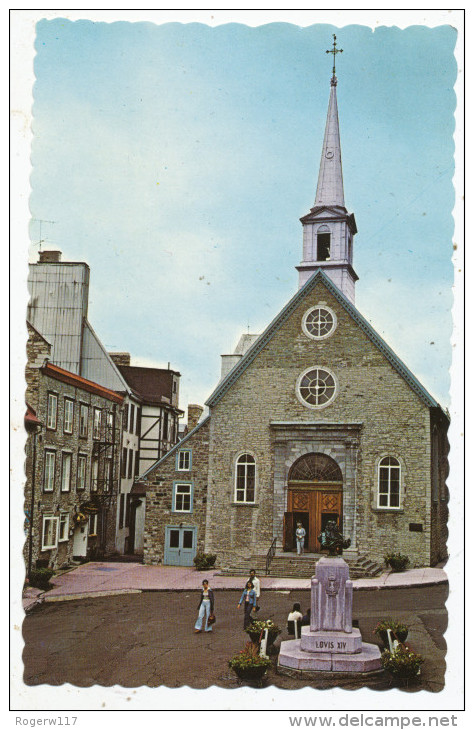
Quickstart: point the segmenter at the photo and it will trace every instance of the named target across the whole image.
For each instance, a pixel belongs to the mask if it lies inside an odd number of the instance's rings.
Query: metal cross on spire
[[[336,46],[336,36],[337,35],[333,34],[334,41],[333,42],[333,49],[331,50],[326,50],[326,53],[329,53],[333,54],[333,73],[332,80],[331,78],[332,83],[337,82],[336,77],[335,59],[338,52],[343,52],[343,49],[337,49]]]

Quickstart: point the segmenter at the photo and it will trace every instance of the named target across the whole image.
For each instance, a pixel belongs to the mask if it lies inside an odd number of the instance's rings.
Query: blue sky
[[[39,240],[38,218],[55,222],[41,226],[48,247],[60,247],[66,260],[86,260],[91,268],[90,321],[108,349],[131,351],[134,364],[170,365],[182,372],[181,403],[205,401],[219,378],[220,354],[232,351],[242,331],[260,332],[296,291],[303,230],[298,219],[313,206],[329,93],[332,59],[327,53],[334,31],[344,52],[337,57],[338,95],[346,207],[355,214],[359,232],[354,244],[357,307],[437,399],[448,406],[452,293],[454,125],[456,65],[453,55],[457,32],[450,26],[408,28],[316,25],[303,28],[286,23],[273,23],[253,28],[234,23],[211,28],[202,24],[106,23],[57,19],[37,22],[31,190],[31,240]]]

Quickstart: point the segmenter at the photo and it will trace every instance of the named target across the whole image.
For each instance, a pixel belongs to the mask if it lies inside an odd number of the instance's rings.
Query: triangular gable
[[[142,479],[147,477],[150,472],[154,470],[163,462],[173,454],[185,444],[209,419],[211,415],[208,415],[199,423],[181,440],[167,452],[157,461],[146,470],[139,478]]]
[[[311,212],[300,218],[301,223],[305,224],[313,222],[316,223],[321,221],[330,220],[334,218],[345,219],[354,235],[357,233],[357,227],[353,213],[349,214],[345,208],[339,207],[323,206],[319,206],[311,209]]]
[[[262,350],[270,342],[274,335],[288,319],[308,293],[313,290],[318,283],[322,282],[395,369],[425,404],[430,407],[440,407],[418,380],[355,307],[343,294],[321,269],[317,269],[307,282],[293,297],[274,319],[266,329],[213,392],[205,404],[211,407],[216,405],[219,401]]]

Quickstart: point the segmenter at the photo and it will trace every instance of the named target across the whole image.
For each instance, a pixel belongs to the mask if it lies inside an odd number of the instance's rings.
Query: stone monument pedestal
[[[294,670],[302,674],[315,672],[368,673],[382,671],[380,655],[380,651],[377,645],[362,642],[360,631],[352,627],[352,605],[353,585],[349,578],[349,569],[347,563],[340,557],[322,557],[316,564],[316,570],[311,582],[311,624],[302,628],[301,639],[281,642],[278,666],[283,669]]]

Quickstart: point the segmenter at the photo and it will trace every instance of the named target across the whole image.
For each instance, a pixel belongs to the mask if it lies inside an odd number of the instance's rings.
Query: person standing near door
[[[304,544],[306,532],[301,522],[298,522],[297,525],[296,533],[297,555],[304,553]]]
[[[214,615],[214,595],[212,589],[210,588],[207,580],[203,580],[202,583],[201,599],[198,608],[198,617],[195,626],[195,633],[200,633],[202,630],[203,619],[205,618],[204,627],[205,632],[212,632],[212,627],[209,623],[209,617]]]

